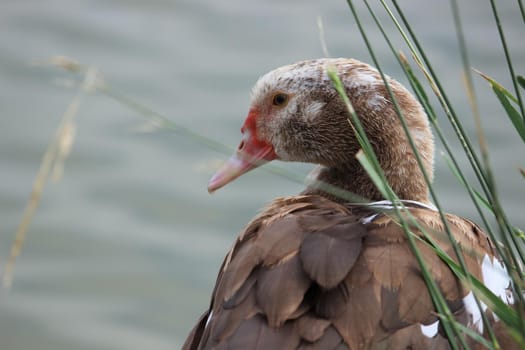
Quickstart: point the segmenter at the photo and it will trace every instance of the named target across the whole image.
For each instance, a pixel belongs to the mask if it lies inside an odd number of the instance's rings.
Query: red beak
[[[247,172],[268,162],[277,158],[273,146],[267,142],[259,140],[256,135],[255,120],[257,116],[257,111],[251,110],[242,129],[243,137],[236,152],[230,158],[213,176],[208,183],[208,192],[211,193],[231,182],[240,176]]]

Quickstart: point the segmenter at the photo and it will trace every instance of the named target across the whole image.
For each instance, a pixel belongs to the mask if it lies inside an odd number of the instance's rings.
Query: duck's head
[[[236,152],[211,179],[208,185],[209,193],[217,190],[250,170],[275,159],[286,161],[306,162],[320,165],[315,171],[317,178],[371,200],[383,199],[355,157],[360,148],[350,124],[347,108],[333,86],[327,74],[327,67],[333,67],[343,82],[347,94],[364,128],[390,184],[400,199],[428,201],[428,189],[380,74],[367,64],[351,59],[318,59],[298,63],[278,68],[261,77],[253,88],[251,104],[248,115],[241,129],[242,139]],[[433,163],[433,139],[426,116],[420,105],[404,87],[393,79],[388,78],[388,82],[403,113],[405,120],[428,174],[432,177]]]

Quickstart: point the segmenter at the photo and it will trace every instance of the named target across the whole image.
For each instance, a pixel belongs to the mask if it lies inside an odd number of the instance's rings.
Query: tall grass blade
[[[517,98],[511,94],[508,90],[495,80],[489,76],[477,70],[475,70],[478,74],[488,81],[492,89],[505,110],[514,127],[523,141],[525,142],[525,120],[521,114],[512,106],[510,102],[514,102],[516,104],[520,104]],[[525,84],[522,77],[521,82],[518,76],[518,82],[521,84]]]
[[[525,78],[523,76],[519,75],[518,75],[516,79],[517,79],[518,84],[520,85],[522,89],[525,89]]]
[[[506,112],[514,127],[524,143],[525,141],[525,122],[523,118],[520,114],[510,103],[508,98],[500,89],[493,85],[492,88]]]
[[[517,0],[518,5],[519,7],[523,22],[525,23],[525,8],[523,4],[522,0]]]
[[[495,89],[499,90],[504,96],[516,104],[520,103],[519,102],[517,98],[508,91],[505,87],[495,80],[486,74],[476,69],[472,69],[486,80],[487,80],[492,88]]]
[[[320,42],[322,50],[324,57],[330,57],[327,44],[326,41],[324,27],[323,21],[321,16],[318,16],[317,21]]]
[[[502,24],[499,15],[496,4],[494,0],[490,0],[491,7],[498,31],[500,37],[500,41],[504,52],[508,69],[513,85],[522,117],[525,123],[525,110],[515,77],[516,76],[510,53],[505,36]]]

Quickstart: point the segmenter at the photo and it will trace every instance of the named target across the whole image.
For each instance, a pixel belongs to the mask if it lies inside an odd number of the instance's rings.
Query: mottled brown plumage
[[[311,185],[299,196],[276,199],[247,225],[226,257],[218,275],[209,310],[200,319],[184,344],[184,350],[211,349],[450,349],[449,344],[441,328],[429,335],[422,328],[439,320],[418,264],[390,203],[375,202],[370,204],[352,203]],[[333,66],[341,76],[349,96],[363,124],[391,185],[407,207],[404,217],[414,217],[410,229],[419,239],[416,243],[432,276],[457,319],[476,331],[479,326],[464,300],[470,291],[459,282],[449,268],[426,243],[430,238],[452,258],[457,259],[438,212],[429,205],[427,186],[416,163],[381,79],[374,69],[359,61],[346,59],[326,59],[303,62],[280,68],[262,77],[254,88],[251,110],[243,127],[243,139],[236,154],[210,181],[209,190],[214,191],[251,169],[274,159],[309,162],[320,165],[311,176],[371,200],[380,200],[381,196],[354,157],[359,148],[348,121],[346,108],[328,80],[325,70],[327,65]],[[473,222],[448,214],[446,218],[454,238],[462,249],[465,262],[473,276],[483,281],[482,262],[488,257],[494,259],[492,244]],[[389,78],[389,82],[397,98],[428,173],[432,173],[433,142],[426,118],[420,106],[400,84]]]

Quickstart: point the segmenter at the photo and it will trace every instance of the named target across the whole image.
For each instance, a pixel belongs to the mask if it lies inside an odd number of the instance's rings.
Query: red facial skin
[[[208,184],[208,192],[211,193],[231,182],[245,173],[253,169],[277,158],[277,156],[271,144],[258,138],[256,124],[259,114],[254,107],[249,112],[247,117],[241,129],[242,139],[235,154],[233,154],[227,162],[213,175]]]

